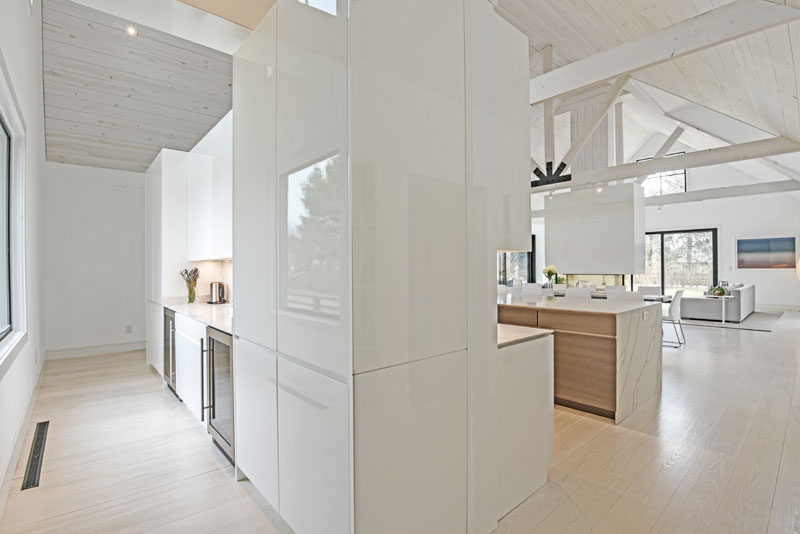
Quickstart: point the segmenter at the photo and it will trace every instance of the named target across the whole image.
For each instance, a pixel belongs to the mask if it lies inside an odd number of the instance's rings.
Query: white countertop
[[[632,311],[643,308],[654,306],[660,307],[661,303],[635,301],[594,299],[569,299],[561,297],[556,297],[535,302],[530,302],[518,297],[512,297],[508,294],[506,298],[498,297],[498,304],[518,306],[524,306],[557,310],[586,312],[591,313],[618,314]]]
[[[228,303],[222,304],[207,304],[208,296],[198,296],[196,302],[191,304],[187,303],[184,297],[165,298],[162,303],[163,306],[175,312],[212,327],[225,333],[232,334],[232,327],[233,309],[232,304]]]
[[[554,334],[552,330],[504,324],[497,324],[498,344],[498,348],[501,348]]]

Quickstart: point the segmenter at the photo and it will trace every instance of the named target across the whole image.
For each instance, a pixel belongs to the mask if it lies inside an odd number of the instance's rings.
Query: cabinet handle
[[[205,422],[205,410],[211,408],[211,393],[210,389],[211,385],[210,368],[210,349],[204,348],[205,340],[204,338],[200,338],[200,361],[201,359],[200,373],[201,383],[200,381],[201,397],[201,422]],[[208,407],[205,403],[206,391],[203,383],[205,378],[208,378],[208,386],[209,390],[208,395],[209,403]],[[204,372],[203,359],[205,353],[209,353],[209,357],[205,359],[208,361]]]

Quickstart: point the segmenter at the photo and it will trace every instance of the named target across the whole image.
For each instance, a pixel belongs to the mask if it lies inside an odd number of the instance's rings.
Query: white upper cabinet
[[[376,0],[350,3],[350,25],[352,184],[354,343],[354,371],[363,372],[464,349],[466,345],[466,242],[464,12],[462,0],[410,1]]]
[[[278,351],[347,380],[350,374],[350,306],[348,236],[348,166],[347,1],[302,3],[295,0],[278,0],[277,84],[278,243]]]
[[[233,99],[234,105],[233,128],[234,143],[233,222],[234,280],[240,289],[234,300],[234,330],[235,334],[273,350],[277,350],[276,295],[277,204],[276,153],[276,46],[275,39],[277,10],[274,6],[233,57]]]
[[[188,226],[189,260],[195,261],[225,259],[232,258],[232,238],[233,112],[229,112],[190,152],[189,203],[189,219]]]

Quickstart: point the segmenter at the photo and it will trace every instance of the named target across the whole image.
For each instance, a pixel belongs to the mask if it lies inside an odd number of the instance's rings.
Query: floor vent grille
[[[43,460],[43,456],[47,433],[49,426],[49,421],[37,423],[35,432],[21,489],[23,490],[39,486],[39,483]]]

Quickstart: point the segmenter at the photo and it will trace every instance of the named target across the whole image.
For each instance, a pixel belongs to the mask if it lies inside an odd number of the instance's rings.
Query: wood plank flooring
[[[277,533],[290,531],[268,506],[249,482],[235,483],[233,468],[211,442],[203,427],[170,392],[162,387],[161,381],[146,364],[143,351],[46,362],[31,423],[0,527],[0,533],[87,533],[190,532],[194,534],[218,532],[244,532]],[[20,492],[35,422],[50,420],[40,486]]]
[[[547,484],[501,521],[497,534],[589,532],[604,533],[687,533],[691,532],[800,533],[800,312],[786,312],[772,333],[697,327],[685,327],[688,344],[684,349],[664,349],[663,393],[616,427],[602,418],[556,406],[556,449]]]
[[[555,453],[547,485],[502,520],[497,534],[584,532],[645,533],[728,532],[773,533],[800,532],[800,312],[787,312],[772,333],[686,326],[687,348],[664,350],[663,393],[619,426],[599,417],[557,406],[555,418]],[[248,482],[234,483],[233,469],[210,442],[204,430],[146,366],[142,352],[46,362],[31,425],[0,528],[0,533],[105,532],[277,533],[289,531]],[[19,491],[35,422],[51,420],[40,488]]]

